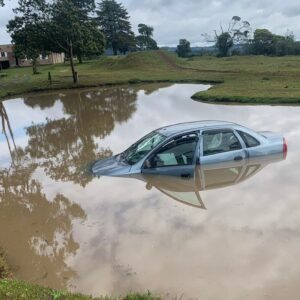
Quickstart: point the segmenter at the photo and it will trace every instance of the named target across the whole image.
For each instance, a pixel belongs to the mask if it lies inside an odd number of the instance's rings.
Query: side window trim
[[[244,149],[246,146],[243,140],[237,133],[235,129],[229,128],[213,129],[205,129],[201,130],[200,135],[200,142],[201,140],[200,149],[200,157],[208,157],[204,155],[204,139],[203,137],[206,132],[214,132],[227,131],[233,133],[234,137],[235,136],[239,143],[241,148],[239,150]],[[237,151],[237,150],[234,150],[230,151],[218,153],[217,153],[209,155],[207,156],[217,155],[230,152]]]
[[[242,140],[245,145],[246,148],[252,148],[257,147],[261,145],[261,142],[256,138],[252,135],[244,131],[240,130],[236,130],[236,131],[238,135]],[[248,146],[248,143],[246,139],[243,135],[243,134],[247,135],[251,138],[256,142],[256,145],[254,146]]]
[[[142,168],[140,169],[152,169],[168,167],[176,167],[187,166],[185,165],[170,165],[166,166],[154,167],[149,168],[145,167],[146,161],[150,159],[155,155],[166,145],[172,140],[186,135],[194,134],[196,135],[198,139],[195,149],[193,157],[193,163],[188,165],[194,165],[196,164],[197,156],[202,154],[198,152],[198,150],[201,144],[201,134],[199,130],[195,130],[197,131],[193,131],[179,134],[175,136],[173,136],[164,141],[165,142],[156,149],[150,153],[149,154],[145,159],[142,165]]]

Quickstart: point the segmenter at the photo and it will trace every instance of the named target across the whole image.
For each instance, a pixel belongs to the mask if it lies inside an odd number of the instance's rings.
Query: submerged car
[[[267,156],[278,155],[285,159],[287,155],[287,144],[285,138],[280,134],[272,132],[257,132],[237,124],[223,121],[198,121],[196,122],[182,123],[163,127],[153,131],[135,143],[122,153],[109,158],[97,161],[92,167],[93,174],[99,176],[114,176],[137,177],[141,174],[163,175],[168,176],[175,176],[187,179],[195,177],[195,167],[222,163],[232,165],[232,163],[240,165],[246,164],[249,159]]]

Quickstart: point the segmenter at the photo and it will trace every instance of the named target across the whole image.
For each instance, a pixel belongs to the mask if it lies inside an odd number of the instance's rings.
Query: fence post
[[[48,80],[51,86],[52,82],[52,78],[50,70],[48,73]]]

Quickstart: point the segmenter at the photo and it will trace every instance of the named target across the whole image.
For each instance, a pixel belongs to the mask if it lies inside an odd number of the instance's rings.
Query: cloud
[[[232,16],[237,15],[250,22],[253,28],[266,28],[277,34],[285,34],[288,29],[295,34],[296,39],[300,39],[300,24],[297,19],[300,14],[300,8],[294,4],[294,1],[288,0],[283,2],[278,0],[271,1],[271,0],[262,1],[256,0],[215,0],[211,1],[197,0],[187,0],[183,1],[171,0],[119,0],[129,12],[134,31],[137,33],[137,26],[140,22],[154,26],[154,36],[159,45],[177,45],[180,38],[187,38],[194,45],[200,44],[204,42],[202,35],[204,33],[211,33],[222,24],[226,27]],[[0,44],[9,43],[10,39],[5,27],[9,19],[13,17],[12,8],[17,5],[17,0],[6,0],[6,6],[0,9]]]
[[[13,8],[17,6],[17,0],[13,0],[9,1],[6,0],[5,2],[5,6],[4,7],[0,7],[0,44],[5,44],[10,43],[11,40],[9,35],[7,32],[6,26],[9,20],[13,18],[14,14],[12,10]]]

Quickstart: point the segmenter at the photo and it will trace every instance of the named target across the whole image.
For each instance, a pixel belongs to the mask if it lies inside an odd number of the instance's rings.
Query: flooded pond
[[[207,85],[183,84],[150,84],[37,94],[6,101],[1,104],[1,118],[4,133],[0,135],[0,246],[7,250],[9,262],[17,278],[42,285],[96,295],[118,295],[133,291],[148,291],[170,297],[209,299],[296,299],[299,293],[300,268],[295,260],[298,256],[300,248],[300,187],[299,182],[300,150],[300,107],[274,106],[240,106],[204,104],[191,100],[190,96],[197,91],[208,89]],[[205,210],[176,201],[158,189],[147,189],[144,182],[132,179],[103,177],[93,178],[87,174],[86,169],[91,162],[123,151],[142,136],[159,127],[175,123],[207,119],[231,121],[259,131],[270,130],[280,132],[286,137],[289,147],[287,160],[270,164],[245,181],[222,188],[200,191]]]

